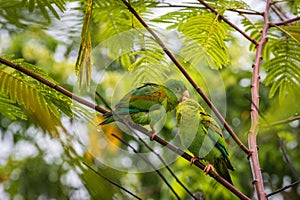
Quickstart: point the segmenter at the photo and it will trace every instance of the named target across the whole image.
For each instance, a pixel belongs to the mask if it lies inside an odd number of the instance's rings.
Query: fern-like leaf
[[[300,27],[299,25],[296,25],[292,26],[286,26],[283,28],[286,32],[286,34],[291,36],[292,37],[296,40],[299,45],[300,43]]]
[[[21,105],[25,111],[27,115],[29,115],[33,120],[35,122],[43,128],[43,129],[48,131],[53,134],[57,135],[58,133],[57,126],[62,126],[59,118],[59,114],[57,110],[54,105],[49,103],[45,97],[37,88],[32,85],[25,82],[22,79],[18,78],[12,74],[4,72],[5,71],[0,71],[0,86],[1,84],[0,92],[4,95],[9,96],[10,101],[15,102],[19,105]]]
[[[62,127],[60,119],[61,118],[60,111],[71,117],[73,116],[72,105],[72,100],[59,93],[53,89],[47,86],[42,84],[34,79],[23,74],[11,68],[9,68],[3,65],[0,65],[0,112],[11,119],[15,119],[19,118],[23,119],[30,118],[39,126],[50,133],[54,136],[58,135],[58,127]],[[42,70],[19,59],[11,62],[17,63],[47,78],[51,81],[51,78]],[[14,109],[15,114],[9,114],[8,111]]]
[[[136,83],[138,84],[148,82],[160,82],[166,78],[166,73],[168,69],[169,64],[163,51],[159,45],[152,39],[148,37],[141,36],[139,41],[135,44],[141,48],[125,54],[121,57],[127,57],[127,59],[123,59],[122,65],[130,70]]]
[[[0,108],[1,114],[12,120],[22,119],[26,120],[27,118],[26,114],[23,111],[16,103],[17,102],[12,101],[9,97],[2,94],[0,94]]]
[[[300,0],[288,0],[289,7],[290,7],[294,15],[298,15],[300,11]]]
[[[185,35],[185,41],[184,46],[182,51],[185,56],[187,60],[191,61],[192,65],[197,65],[203,62],[207,65],[214,69],[219,69],[227,65],[230,61],[225,42],[229,30],[229,26],[222,22],[220,22],[216,16],[212,14],[201,14],[188,19],[187,21],[179,26],[179,31]]]
[[[85,74],[87,89],[89,89],[90,81],[91,81],[92,63],[92,59],[91,55],[92,51],[92,47],[90,29],[91,19],[93,7],[93,0],[90,0],[87,6],[84,17],[84,22],[82,27],[81,36],[81,41],[77,59],[75,66],[76,73],[78,77],[80,87],[82,86],[82,82],[84,78]]]
[[[27,7],[28,5],[28,10],[31,12],[33,12],[36,7],[38,7],[40,11],[43,15],[48,21],[51,21],[51,18],[49,14],[49,10],[58,20],[60,18],[58,13],[53,5],[55,5],[59,10],[63,12],[65,9],[65,1],[63,0],[50,0],[52,1],[46,0],[25,0]]]
[[[300,62],[300,45],[294,40],[290,38],[285,38],[273,43],[272,42],[271,51],[275,57],[269,60],[264,64],[267,74],[265,81],[266,85],[272,85],[269,96],[272,97],[278,92],[279,94],[279,99],[280,103],[283,103],[285,98],[289,95],[297,94],[300,88],[300,70],[299,66]]]

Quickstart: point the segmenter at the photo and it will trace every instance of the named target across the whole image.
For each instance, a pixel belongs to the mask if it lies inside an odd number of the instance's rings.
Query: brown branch
[[[23,67],[15,64],[2,58],[0,58],[0,63],[13,68],[19,71],[24,73],[29,76],[52,88],[53,88],[59,92],[71,98],[75,96],[76,98],[75,100],[80,103],[101,113],[105,113],[108,111],[101,107],[90,102],[74,94],[60,86],[56,84],[51,82],[35,73],[30,71]],[[238,197],[245,200],[250,200],[250,198],[249,198],[228,182],[220,176],[214,172],[210,170],[208,174],[212,177],[217,181],[223,185]],[[186,153],[180,149],[169,143],[164,140],[156,135],[153,139],[157,142],[166,147],[178,155],[191,162],[192,156]],[[143,127],[139,126],[135,124],[130,124],[133,128],[150,137],[153,135],[148,130]],[[196,160],[193,164],[204,171],[205,165],[200,162]]]
[[[284,16],[282,16],[282,12],[281,14],[280,10],[279,10],[274,6],[276,5],[272,6],[271,5],[271,10],[276,14],[278,18],[282,21],[284,20]]]
[[[31,77],[48,86],[76,101],[77,102],[82,104],[101,113],[105,113],[108,112],[107,110],[86,100],[76,95],[62,87],[50,81],[31,71],[17,64],[15,64],[7,60],[0,57],[0,63],[15,69]]]
[[[136,18],[147,30],[154,38],[155,40],[169,57],[176,66],[195,89],[203,99],[216,115],[217,117],[224,126],[231,136],[239,146],[245,153],[249,154],[249,150],[240,140],[233,130],[225,120],[221,114],[218,110],[197,84],[192,78],[189,74],[176,58],[173,54],[166,46],[162,40],[159,37],[147,24],[142,18],[129,3],[125,0],[121,0],[126,6],[128,9]]]
[[[285,190],[291,187],[293,187],[299,184],[300,182],[300,180],[299,180],[295,181],[295,182],[290,184],[290,185],[285,186],[271,193],[267,194],[267,197],[269,197]]]
[[[273,26],[288,25],[290,23],[292,23],[296,21],[299,21],[300,19],[300,15],[299,17],[291,18],[293,19],[288,19],[288,20],[276,23],[270,23],[270,26],[273,27]]]
[[[228,11],[240,13],[239,14],[256,15],[264,16],[263,15],[263,13],[262,12],[252,11],[245,10],[235,9],[228,9]]]
[[[259,107],[259,71],[262,58],[262,54],[263,48],[267,40],[267,32],[269,28],[269,19],[268,21],[270,4],[271,0],[267,0],[264,13],[264,26],[261,35],[262,35],[261,39],[258,44],[256,52],[255,59],[253,66],[252,82],[251,89],[252,98],[251,100],[252,104],[251,105],[251,125],[248,136],[248,140],[249,148],[251,152],[249,155],[250,163],[252,171],[253,179],[253,183],[255,187],[257,195],[259,200],[263,200],[266,199],[266,194],[265,196],[262,175],[258,155],[257,144],[256,139],[258,131],[259,117],[258,119],[259,113],[258,109]]]
[[[216,10],[208,4],[203,0],[197,0],[208,9],[218,16],[225,22],[233,28],[240,33],[247,39],[251,42],[256,45],[258,44],[257,41],[252,38],[243,31],[240,29],[226,18]]]
[[[167,3],[163,3],[167,5],[160,5],[160,4],[154,7],[155,8],[188,8],[203,9],[207,9],[204,7],[188,5],[179,5]],[[240,14],[257,15],[261,15],[262,17],[263,13],[261,12],[247,10],[235,9],[227,9],[227,10],[232,12],[236,12]]]

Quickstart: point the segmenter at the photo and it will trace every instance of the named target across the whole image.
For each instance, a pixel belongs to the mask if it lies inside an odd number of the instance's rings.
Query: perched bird
[[[226,143],[223,136],[222,131],[218,124],[212,119],[210,115],[206,113],[204,109],[193,99],[186,99],[178,105],[177,109],[176,116],[178,123],[178,132],[180,139],[182,143],[195,157],[191,160],[191,164],[198,159],[203,159],[209,163],[204,170],[207,174],[211,170],[216,170],[218,174],[232,184],[232,181],[228,169],[235,171],[229,159],[229,155],[226,147]]]
[[[115,121],[119,116],[127,120],[132,120],[134,123],[142,125],[150,125],[152,132],[151,140],[153,139],[156,133],[154,129],[154,125],[166,114],[164,113],[174,110],[179,103],[183,98],[189,98],[189,94],[187,89],[183,82],[175,79],[170,79],[161,85],[154,83],[146,83],[141,86],[137,88],[132,90],[123,97],[116,105],[114,111],[110,112],[104,114],[105,119],[99,125],[107,124]]]

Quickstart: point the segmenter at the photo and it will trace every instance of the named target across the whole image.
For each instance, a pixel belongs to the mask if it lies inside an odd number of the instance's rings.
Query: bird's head
[[[174,93],[179,101],[181,102],[189,98],[190,98],[188,90],[184,83],[182,81],[173,79],[169,79],[171,80],[166,81],[164,85]]]

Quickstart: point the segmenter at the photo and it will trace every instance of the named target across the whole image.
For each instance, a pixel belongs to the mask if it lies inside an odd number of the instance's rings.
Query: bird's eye
[[[177,87],[175,88],[176,92],[181,92],[181,88],[179,87]]]

